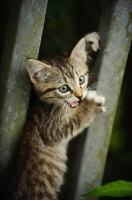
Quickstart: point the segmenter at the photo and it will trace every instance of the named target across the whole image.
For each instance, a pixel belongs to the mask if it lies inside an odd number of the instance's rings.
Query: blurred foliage
[[[120,198],[121,197],[132,197],[132,182],[125,181],[119,180],[120,181],[111,182],[107,184],[94,189],[86,194],[82,195],[85,196],[100,197],[105,196],[116,197]]]
[[[104,0],[49,0],[47,10],[40,51],[39,57],[46,57],[51,56],[70,49],[74,46],[79,39],[87,33],[93,31],[97,31],[99,23],[102,10],[102,7]],[[129,56],[120,96],[116,115],[110,147],[107,160],[104,178],[103,184],[113,181],[121,179],[132,181],[132,119],[131,115],[132,111],[132,95],[131,91],[132,83],[132,77],[131,79],[132,69],[131,67],[132,63],[132,57]],[[1,0],[0,5],[0,60],[1,60],[5,39],[8,18],[9,14],[9,10],[12,0]],[[127,200],[127,198],[122,198],[123,200]],[[107,200],[112,198],[108,197],[107,196]],[[100,198],[105,200],[105,197]],[[131,54],[132,56],[132,49]]]

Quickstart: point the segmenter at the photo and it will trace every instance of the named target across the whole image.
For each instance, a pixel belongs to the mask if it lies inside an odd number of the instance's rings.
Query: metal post
[[[122,82],[123,76],[128,55],[131,41],[132,37],[132,0],[106,0],[105,3],[100,24],[99,31],[101,38],[101,48],[95,65],[96,69],[100,67],[100,71],[98,81],[99,85],[97,91],[102,93],[106,97],[106,101],[107,113],[98,115],[93,124],[90,126],[88,134],[84,134],[79,136],[74,142],[75,144],[73,150],[72,163],[69,171],[70,175],[68,183],[68,188],[66,192],[66,200],[82,200],[86,199],[89,200],[98,199],[91,197],[82,197],[81,195],[86,193],[91,190],[101,185],[101,183],[104,171],[105,163],[109,145],[117,104]]]
[[[39,50],[44,21],[46,10],[47,4],[47,0],[14,0],[12,4],[9,20],[7,35],[5,45],[4,52],[2,60],[2,64],[0,68],[0,95],[1,93],[0,102],[0,173],[2,173],[6,166],[7,166],[16,146],[20,136],[25,119],[27,111],[31,88],[29,80],[27,73],[25,69],[25,62],[27,57],[37,59],[38,54]]]

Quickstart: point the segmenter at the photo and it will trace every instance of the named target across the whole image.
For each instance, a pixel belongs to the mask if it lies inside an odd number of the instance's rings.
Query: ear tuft
[[[49,75],[49,73],[50,75],[52,70],[51,66],[39,61],[32,59],[28,59],[26,62],[26,68],[29,74],[31,80],[34,84],[41,81],[45,81]]]

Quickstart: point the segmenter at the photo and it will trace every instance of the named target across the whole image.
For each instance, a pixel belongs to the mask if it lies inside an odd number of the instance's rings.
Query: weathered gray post
[[[18,140],[25,120],[30,94],[30,85],[26,70],[25,69],[25,62],[27,57],[36,59],[38,55],[40,44],[46,10],[47,4],[47,0],[14,0],[12,4],[9,20],[7,35],[6,40],[2,62],[0,69],[0,173],[2,173],[9,161],[11,157],[16,146]]]
[[[99,84],[97,90],[106,96],[106,101],[107,111],[105,114],[99,115],[89,129],[88,135],[86,134],[81,135],[76,139],[72,161],[70,172],[70,176],[68,184],[68,189],[66,192],[66,200],[85,200],[83,199],[91,200],[98,198],[86,197],[80,196],[100,185],[102,180],[106,158],[110,140],[116,109],[125,67],[128,55],[130,45],[132,37],[132,0],[106,0],[105,3],[100,24],[99,31],[101,38],[101,47],[95,67],[97,68],[100,67],[99,80],[98,78]]]

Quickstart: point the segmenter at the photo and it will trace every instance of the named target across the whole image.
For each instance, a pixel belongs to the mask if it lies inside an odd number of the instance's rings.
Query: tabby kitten
[[[89,70],[86,64],[90,62],[90,58],[89,53],[92,51],[97,51],[99,47],[98,41],[100,40],[98,33],[93,32],[93,33],[87,35],[79,41],[70,54],[64,54],[50,59],[46,59],[41,62],[33,59],[28,59],[26,63],[26,68],[28,72],[35,89],[37,96],[34,96],[35,102],[30,106],[27,118],[21,140],[20,149],[19,149],[17,165],[11,186],[12,189],[7,198],[11,200],[53,200],[57,199],[57,194],[63,182],[63,176],[66,170],[67,152],[67,147],[69,140],[76,136],[90,124],[97,113],[105,112],[104,101],[105,103],[105,98],[94,91],[87,91],[88,83],[88,76]]]

